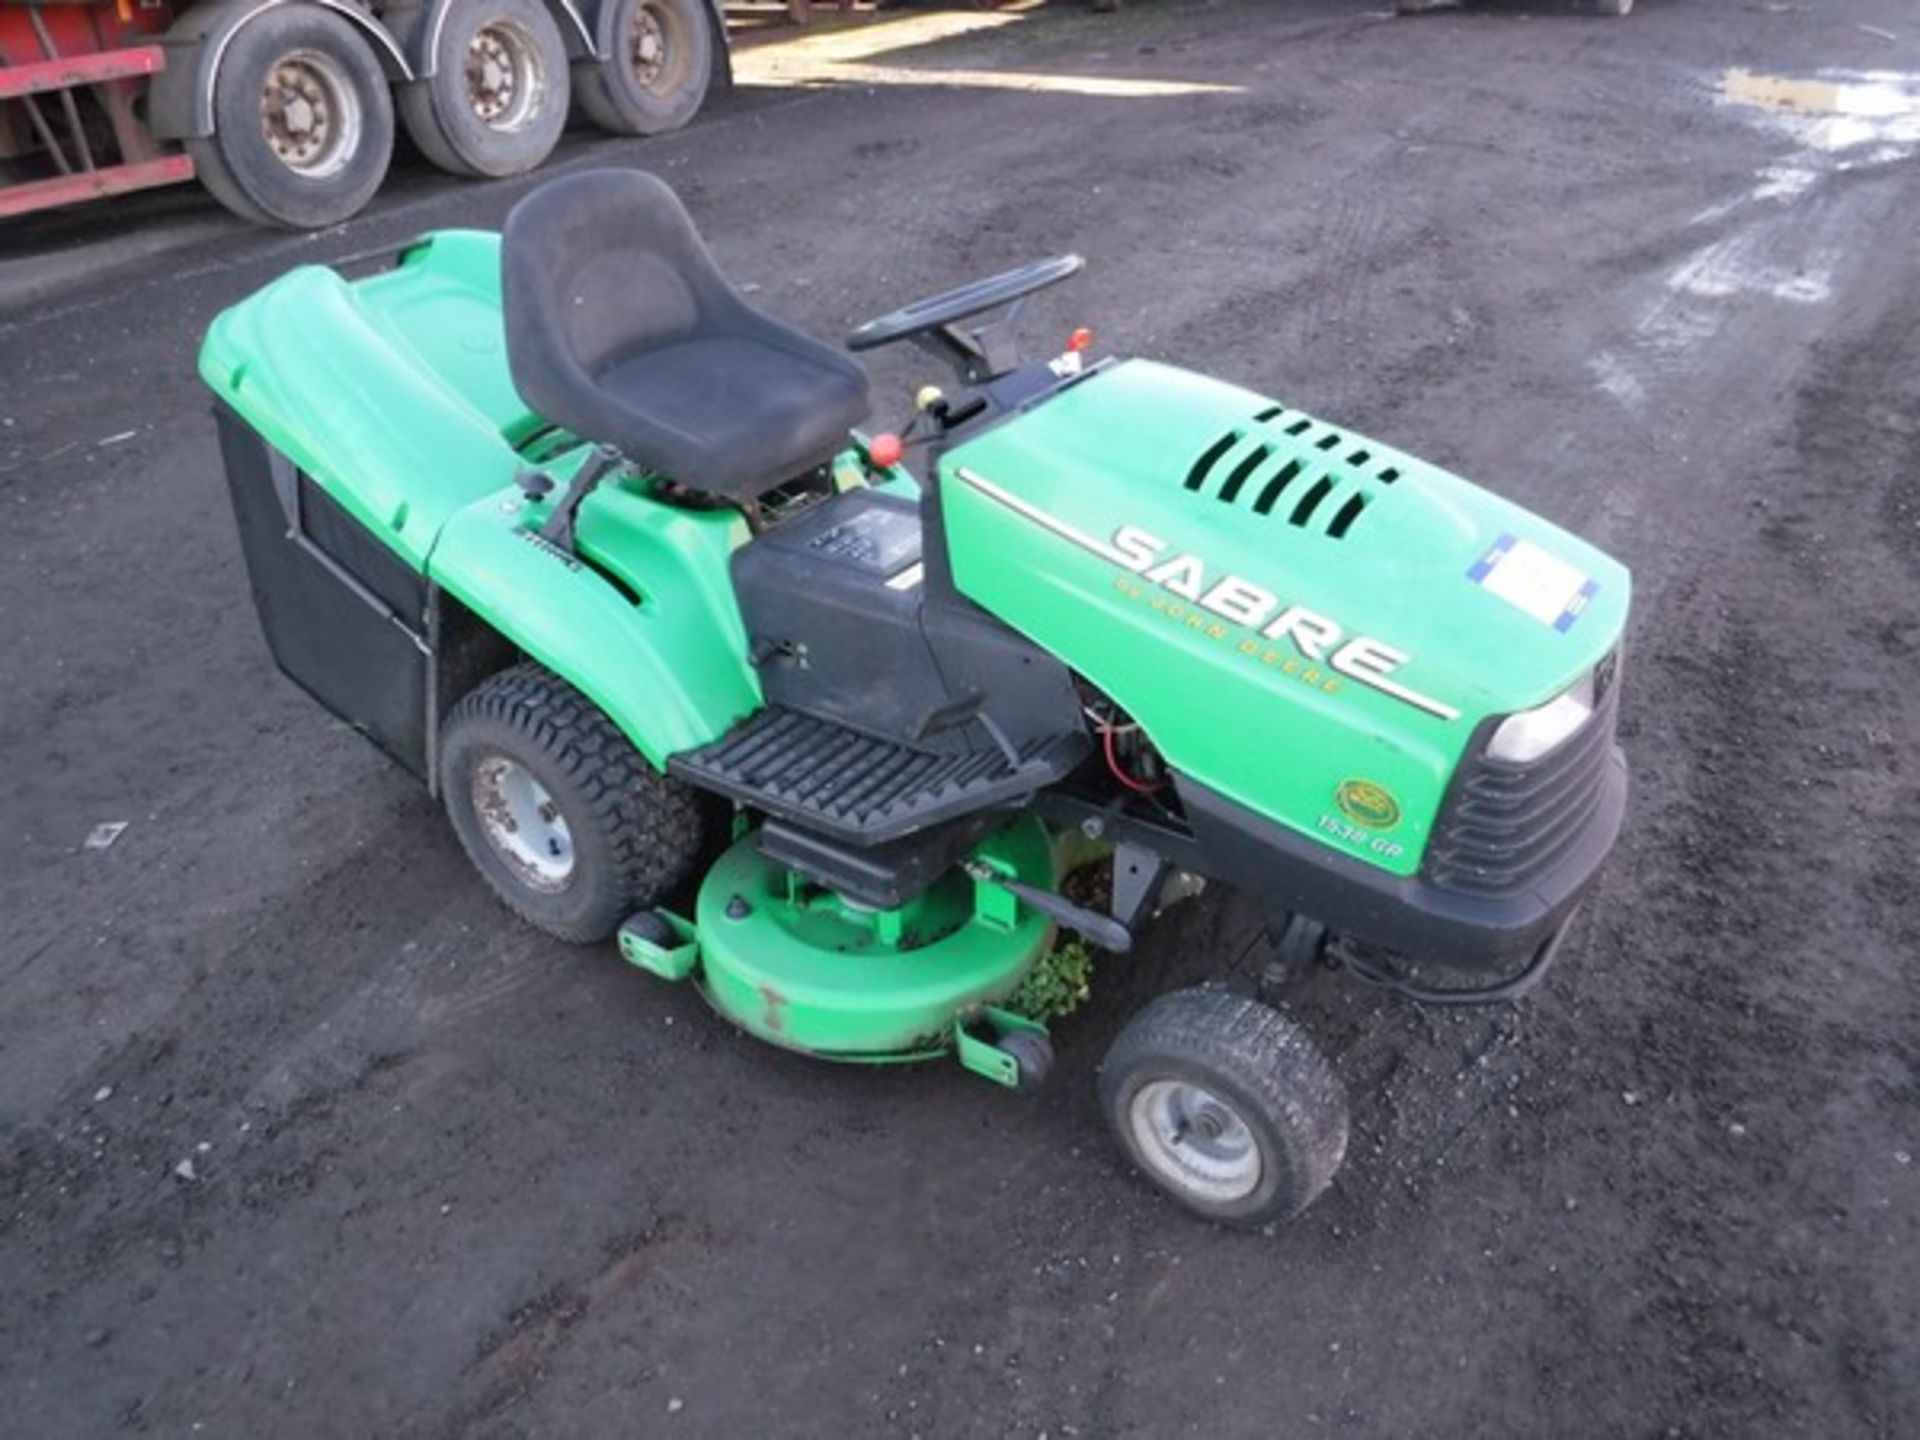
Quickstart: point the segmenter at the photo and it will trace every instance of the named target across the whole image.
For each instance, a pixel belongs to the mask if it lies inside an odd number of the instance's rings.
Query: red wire
[[[1111,727],[1102,729],[1102,741],[1105,760],[1114,777],[1127,787],[1137,792],[1151,794],[1160,787],[1155,784],[1149,784],[1127,774],[1119,764],[1114,747],[1114,739],[1115,731]]]

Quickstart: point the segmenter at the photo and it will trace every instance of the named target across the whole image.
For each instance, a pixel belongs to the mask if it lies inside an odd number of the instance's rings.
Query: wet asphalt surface
[[[883,1073],[815,1064],[749,1043],[683,990],[520,928],[491,903],[426,795],[273,672],[252,615],[193,353],[210,317],[282,269],[452,225],[496,226],[526,184],[463,185],[405,167],[370,214],[316,238],[252,233],[188,190],[0,230],[0,614],[5,614],[0,993],[0,1429],[14,1435],[1895,1436],[1920,1433],[1914,842],[1920,823],[1920,136],[1884,114],[1848,132],[1716,99],[1720,72],[1920,72],[1920,25],[1904,0],[1648,0],[1625,22],[1534,4],[1392,21],[1352,0],[1055,12],[897,61],[1209,82],[1241,89],[1154,99],[889,86],[737,94],[680,136],[641,145],[570,138],[557,164],[641,163],[677,184],[726,265],[763,303],[824,335],[943,284],[1062,248],[1086,253],[1090,272],[1031,310],[1036,336],[1090,323],[1106,348],[1207,369],[1432,457],[1594,539],[1636,572],[1622,734],[1637,786],[1627,833],[1550,982],[1508,1011],[1429,1014],[1325,977],[1296,1002],[1353,1090],[1348,1168],[1304,1220],[1274,1236],[1222,1233],[1188,1220],[1123,1171],[1101,1130],[1090,1078],[1106,1038],[1148,994],[1249,955],[1255,907],[1217,894],[1173,913],[1061,1031],[1062,1061],[1046,1093],[1018,1101],[949,1067]],[[900,414],[924,367],[891,353],[874,365],[883,415]],[[81,846],[106,821],[129,822],[109,850]]]

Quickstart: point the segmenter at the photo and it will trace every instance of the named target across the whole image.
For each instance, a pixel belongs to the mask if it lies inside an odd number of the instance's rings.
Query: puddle
[[[1916,102],[1894,83],[1844,83],[1834,80],[1798,79],[1734,70],[1727,73],[1722,82],[1722,91],[1729,99],[1779,109],[1817,114],[1894,115],[1912,109]]]
[[[1830,72],[1806,78],[1755,73],[1742,69],[1724,71],[1717,86],[1724,101],[1770,111],[1791,126],[1804,143],[1825,151],[1837,151],[1874,143],[1892,147],[1920,145],[1920,75],[1897,72]]]
[[[1629,412],[1643,408],[1661,381],[1691,365],[1693,353],[1729,334],[1737,339],[1759,305],[1813,307],[1831,302],[1840,266],[1859,241],[1822,189],[1837,174],[1909,160],[1920,147],[1920,74],[1823,70],[1801,77],[1728,69],[1714,81],[1720,101],[1775,142],[1776,153],[1739,191],[1690,217],[1689,226],[1703,228],[1699,244],[1664,275],[1623,342],[1588,362],[1594,383]]]

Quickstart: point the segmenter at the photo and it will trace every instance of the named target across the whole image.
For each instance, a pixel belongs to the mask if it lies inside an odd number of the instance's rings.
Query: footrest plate
[[[668,771],[690,782],[799,825],[855,843],[872,846],[978,810],[1023,798],[1067,775],[1085,755],[1086,739],[1078,733],[1053,737],[1024,749],[1017,767],[998,748],[945,753],[867,734],[834,721],[775,706],[758,711],[711,745],[673,756]]]

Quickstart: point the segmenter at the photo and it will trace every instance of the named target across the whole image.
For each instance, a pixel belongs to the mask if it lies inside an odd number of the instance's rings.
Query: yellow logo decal
[[[1355,822],[1370,829],[1385,830],[1397,825],[1401,818],[1401,809],[1393,795],[1381,785],[1371,781],[1350,779],[1342,783],[1335,792],[1336,803],[1341,811]]]

